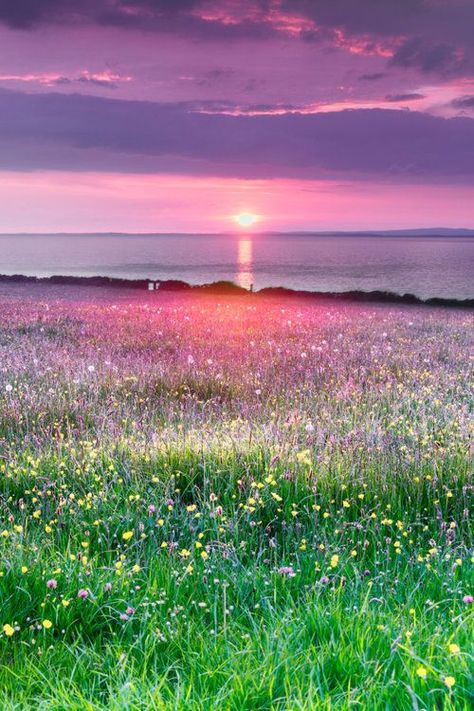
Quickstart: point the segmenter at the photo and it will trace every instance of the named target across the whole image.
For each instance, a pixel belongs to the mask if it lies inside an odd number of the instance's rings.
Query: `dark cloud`
[[[456,108],[463,109],[474,109],[474,95],[467,95],[465,96],[459,97],[455,99],[451,102],[451,105]]]
[[[230,68],[224,67],[222,68],[216,68],[194,76],[187,77],[188,81],[202,87],[212,87],[219,84],[225,83],[234,79],[237,74],[237,70]]]
[[[14,27],[30,27],[41,22],[74,22],[81,18],[103,23],[120,24],[133,27],[140,21],[152,23],[156,19],[199,17],[210,17],[213,11],[221,11],[221,16],[232,15],[234,21],[251,17],[253,22],[243,19],[241,24],[266,24],[280,13],[314,20],[314,29],[304,28],[302,32],[319,38],[334,29],[341,29],[350,34],[392,37],[404,37],[436,34],[440,40],[443,35],[448,43],[454,39],[473,45],[472,28],[474,20],[474,3],[470,0],[276,0],[242,0],[237,3],[226,3],[219,0],[79,0],[0,0],[0,20]],[[218,23],[224,33],[226,23],[224,19]]]
[[[46,10],[47,2],[38,2],[34,0],[25,0],[25,2],[20,3],[13,0],[0,0],[0,21],[14,28],[27,28],[33,25],[42,19]],[[53,1],[51,5],[56,5]]]
[[[30,28],[38,24],[52,22],[72,23],[80,19],[86,19],[98,22],[118,22],[121,17],[125,23],[128,16],[128,23],[133,24],[134,17],[141,16],[148,19],[158,16],[166,17],[179,15],[194,10],[203,0],[117,0],[110,2],[106,0],[41,0],[0,0],[0,20],[12,27],[19,28]]]
[[[437,72],[442,73],[456,72],[462,69],[464,65],[464,56],[460,54],[456,47],[445,43],[430,45],[425,43],[423,39],[417,37],[406,41],[399,48],[394,55],[390,62],[394,66],[398,66],[408,68],[418,68],[425,72]]]
[[[385,101],[390,103],[394,103],[419,100],[425,98],[425,95],[418,93],[401,93],[397,94],[390,94],[385,96]]]
[[[75,18],[83,16],[90,13],[93,6],[88,0],[84,0],[80,7],[76,7],[77,3],[72,0],[0,0],[0,20],[11,27],[19,29],[28,29],[45,22],[53,22],[60,19],[66,22],[73,22]]]
[[[203,0],[82,0],[78,2],[74,0],[0,0],[0,21],[13,28],[26,30],[47,24],[77,25],[82,23],[147,31],[176,32],[186,36],[198,36],[209,39],[244,38],[263,38],[274,34],[274,30],[265,19],[268,11],[268,2],[264,0],[247,0],[243,4],[247,4],[256,11],[255,18],[250,20],[244,18],[240,21],[229,23],[216,19],[209,19],[207,14],[200,16],[200,9],[210,5]],[[217,0],[215,6],[220,7]]]
[[[470,0],[281,0],[281,8],[287,12],[299,12],[302,16],[312,18],[319,27],[338,28],[354,35],[367,35],[391,37],[404,37],[420,35],[429,36],[437,36],[440,41],[444,37],[446,41],[456,40],[463,43],[473,44],[472,28],[474,17],[474,3]]]
[[[222,80],[226,80],[230,78],[236,74],[236,70],[232,68],[227,67],[225,68],[216,68],[208,71],[204,73],[204,78],[212,82]]]
[[[115,81],[108,79],[101,79],[94,76],[85,75],[81,75],[77,77],[60,76],[56,79],[50,81],[48,85],[65,86],[69,86],[77,83],[81,84],[97,86],[102,88],[117,89],[118,85]]]
[[[346,46],[353,38],[359,50],[375,54],[381,46],[393,53],[392,66],[416,69],[420,71],[457,74],[474,71],[474,0],[242,0],[238,2],[212,0],[0,0],[0,21],[16,29],[30,29],[43,24],[61,23],[76,26],[81,23],[149,31],[174,32],[186,37],[198,36],[204,39],[252,38],[261,39],[287,33],[284,17],[302,18],[301,30],[295,34],[306,42],[334,44]],[[362,77],[369,82],[376,74],[367,74]],[[283,21],[278,22],[279,14]]]
[[[377,81],[383,79],[386,75],[386,73],[382,72],[377,72],[375,73],[370,73],[364,74],[359,77],[359,80],[364,81]]]
[[[406,68],[414,68],[422,71],[458,74],[474,71],[474,0],[283,0],[283,8],[290,12],[300,11],[301,15],[314,21],[320,32],[330,28],[339,30],[348,38],[357,38],[359,43],[366,42],[364,50],[369,51],[371,41],[375,49],[378,42],[395,52],[390,65]]]
[[[404,34],[408,28],[418,21],[418,16],[423,9],[427,12],[427,3],[422,0],[282,0],[282,9],[288,12],[298,11],[302,16],[314,19],[318,26],[344,29],[350,34],[362,35],[367,34],[391,36]]]
[[[190,12],[186,6],[182,7],[179,2],[173,10],[166,11],[160,7],[149,7],[149,3],[145,4],[140,0],[134,3],[134,13],[129,12],[131,3],[95,11],[89,19],[101,25],[151,32],[176,33],[186,37],[197,37],[210,40],[245,39],[264,39],[278,34],[273,27],[262,18],[258,19],[243,19],[232,22],[226,22],[219,19],[209,19],[207,15],[201,16],[197,11],[202,2],[196,2],[196,12]]]
[[[79,95],[40,94],[0,91],[0,168],[14,170],[52,169],[139,172],[168,172],[253,178],[278,176],[312,178],[377,176],[383,178],[437,180],[448,177],[474,183],[474,120],[464,117],[445,119],[420,113],[389,110],[354,110],[308,115],[289,113],[283,115],[239,116],[198,113],[182,105],[108,99]]]

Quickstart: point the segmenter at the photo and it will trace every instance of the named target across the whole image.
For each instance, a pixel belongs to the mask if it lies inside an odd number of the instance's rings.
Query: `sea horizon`
[[[424,228],[378,229],[363,230],[267,230],[253,230],[246,233],[247,237],[270,236],[287,236],[291,235],[306,236],[354,237],[358,236],[377,237],[393,236],[402,237],[412,237],[445,238],[450,236],[469,237],[474,237],[474,228],[428,227]],[[114,230],[92,231],[8,231],[0,232],[0,237],[42,236],[92,236],[152,236],[156,237],[167,236],[242,236],[242,232],[235,230],[205,231],[128,231]]]

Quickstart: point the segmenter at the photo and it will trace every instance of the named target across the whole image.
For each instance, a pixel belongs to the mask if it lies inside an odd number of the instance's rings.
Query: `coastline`
[[[323,292],[319,291],[296,290],[284,287],[266,287],[252,292],[229,281],[219,281],[198,285],[192,285],[184,281],[176,280],[152,280],[157,289],[148,292],[149,279],[129,279],[100,276],[85,277],[81,276],[64,276],[58,275],[47,277],[28,276],[19,274],[9,275],[0,274],[0,284],[9,284],[24,285],[33,284],[59,286],[104,287],[119,289],[128,289],[145,292],[150,294],[176,292],[222,296],[241,295],[290,298],[310,300],[322,300],[363,303],[403,304],[421,306],[432,306],[468,309],[474,309],[474,298],[463,299],[436,297],[424,299],[408,293],[402,294],[380,290],[368,291]]]

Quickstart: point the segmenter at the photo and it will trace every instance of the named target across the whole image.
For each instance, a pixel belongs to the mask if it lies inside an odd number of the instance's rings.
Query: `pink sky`
[[[150,176],[85,173],[74,174],[53,171],[34,173],[0,173],[0,208],[3,232],[66,232],[70,231],[213,232],[236,230],[233,216],[241,212],[253,212],[261,217],[255,229],[274,230],[388,229],[446,225],[461,227],[472,223],[474,192],[473,187],[462,185],[396,185],[370,181],[353,183],[324,181],[272,180],[245,180],[175,176]]]
[[[471,0],[422,0],[406,3],[366,0],[182,0],[101,0],[71,5],[60,0],[39,0],[35,3],[0,6],[0,231],[218,231],[233,228],[231,216],[244,210],[261,215],[259,229],[371,229],[435,226],[474,226],[474,5]]]

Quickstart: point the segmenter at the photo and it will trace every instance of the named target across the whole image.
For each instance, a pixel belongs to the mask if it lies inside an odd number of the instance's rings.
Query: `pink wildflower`
[[[294,577],[295,577],[296,574],[292,566],[283,566],[278,569],[278,573],[283,576]]]

